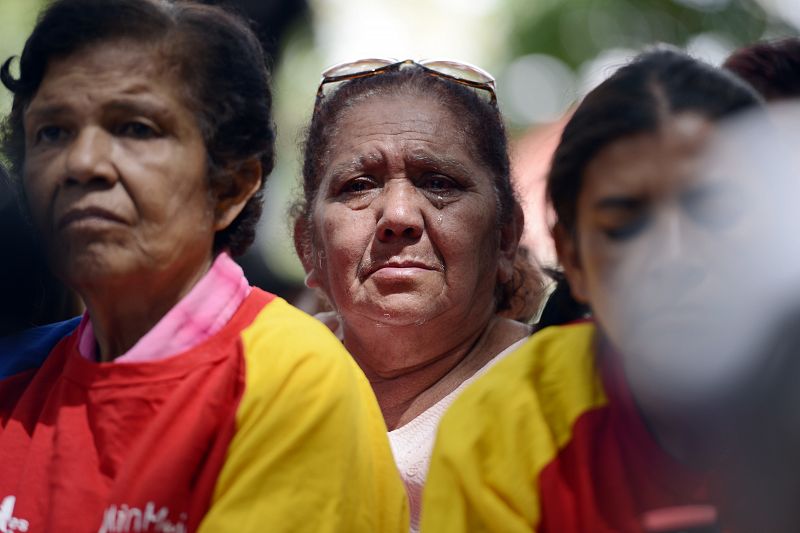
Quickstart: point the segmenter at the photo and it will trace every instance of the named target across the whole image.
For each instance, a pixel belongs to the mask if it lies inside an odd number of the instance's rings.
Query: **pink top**
[[[250,286],[241,269],[225,252],[219,254],[209,270],[191,290],[149,331],[128,351],[115,359],[113,363],[128,363],[154,361],[184,352],[202,342],[220,330],[229,320],[250,292]],[[92,361],[98,361],[97,348],[90,316],[85,312],[78,328],[79,343],[78,347],[81,355]]]

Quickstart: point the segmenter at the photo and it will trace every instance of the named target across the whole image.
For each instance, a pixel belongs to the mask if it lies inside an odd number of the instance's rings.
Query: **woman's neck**
[[[171,310],[197,283],[208,271],[211,265],[211,258],[199,265],[189,266],[178,271],[169,276],[147,275],[138,280],[127,277],[123,280],[108,281],[86,285],[78,289],[86,305],[92,324],[98,348],[99,361],[105,362],[112,361],[127,352]]]
[[[655,387],[635,383],[626,378],[634,402],[647,428],[655,440],[664,451],[679,462],[698,470],[706,470],[715,466],[723,456],[727,454],[731,438],[735,438],[737,431],[735,398],[728,402],[693,402],[685,401],[686,394],[675,393],[675,400],[668,400],[665,395],[652,394]]]
[[[529,326],[493,315],[488,321],[456,337],[445,335],[441,330],[428,326],[382,327],[365,335],[362,327],[355,331],[345,326],[344,343],[369,378],[389,430],[397,429],[415,418],[445,397],[507,347],[530,333]]]

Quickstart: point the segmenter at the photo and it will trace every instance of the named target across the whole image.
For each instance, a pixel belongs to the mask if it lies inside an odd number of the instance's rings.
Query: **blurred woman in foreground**
[[[194,3],[141,0],[59,0],[42,14],[22,53],[19,79],[10,74],[10,59],[1,70],[2,81],[14,94],[13,108],[4,132],[3,146],[22,182],[28,207],[55,271],[84,300],[87,310],[77,331],[59,343],[41,367],[0,381],[0,489],[4,525],[14,531],[365,531],[402,531],[407,528],[407,506],[370,385],[334,336],[322,325],[275,296],[251,287],[232,258],[250,246],[261,209],[261,190],[273,165],[275,133],[271,121],[271,95],[260,44],[245,23],[222,9]]]
[[[522,213],[511,186],[505,130],[495,100],[493,78],[477,68],[460,63],[366,60],[334,67],[325,73],[306,141],[303,176],[304,194],[296,219],[295,242],[312,287],[321,287],[337,314],[344,344],[369,378],[386,421],[393,450],[411,499],[412,529],[416,529],[422,490],[438,419],[467,382],[511,351],[529,334],[529,326],[505,317],[530,318],[538,306],[541,285],[538,275],[516,252],[523,225]]]
[[[731,400],[746,391],[756,363],[744,344],[754,339],[744,319],[757,287],[741,276],[737,261],[755,241],[751,216],[742,208],[749,192],[740,187],[758,183],[755,178],[737,183],[706,160],[720,120],[760,104],[756,93],[736,78],[668,48],[645,52],[586,96],[565,128],[548,177],[548,195],[557,217],[554,233],[558,254],[574,297],[592,308],[593,321],[544,329],[465,392],[442,421],[424,501],[423,531],[583,532],[712,531],[726,517],[713,504],[722,500],[713,473],[725,463],[727,452],[741,428]]]

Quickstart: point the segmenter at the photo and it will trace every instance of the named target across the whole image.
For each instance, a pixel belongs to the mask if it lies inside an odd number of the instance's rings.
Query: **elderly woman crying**
[[[496,104],[493,78],[478,68],[458,63],[366,60],[333,67],[324,73],[305,146],[303,177],[304,192],[295,223],[295,245],[307,273],[307,285],[322,289],[338,316],[343,342],[370,380],[389,429],[390,440],[411,500],[413,529],[416,523],[422,487],[439,418],[461,389],[488,366],[510,352],[530,333],[529,325],[504,317],[503,313],[529,317],[536,310],[541,289],[540,278],[532,267],[525,268],[517,252],[524,219],[511,184],[505,129]]]

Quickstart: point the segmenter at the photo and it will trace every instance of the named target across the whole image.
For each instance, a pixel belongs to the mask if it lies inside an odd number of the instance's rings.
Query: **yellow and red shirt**
[[[422,532],[439,533],[455,532],[624,533],[643,531],[644,516],[666,509],[707,505],[709,498],[706,477],[676,462],[664,452],[651,436],[637,410],[621,370],[609,354],[595,354],[595,326],[589,322],[544,329],[466,390],[443,418],[435,446],[423,502]]]
[[[368,381],[328,328],[273,295],[253,288],[227,323],[207,339],[180,354],[156,360],[98,364],[80,355],[78,331],[63,339],[40,367],[0,380],[0,522],[6,531],[137,532],[387,531],[408,531],[408,510],[405,494],[388,445],[384,422]]]

